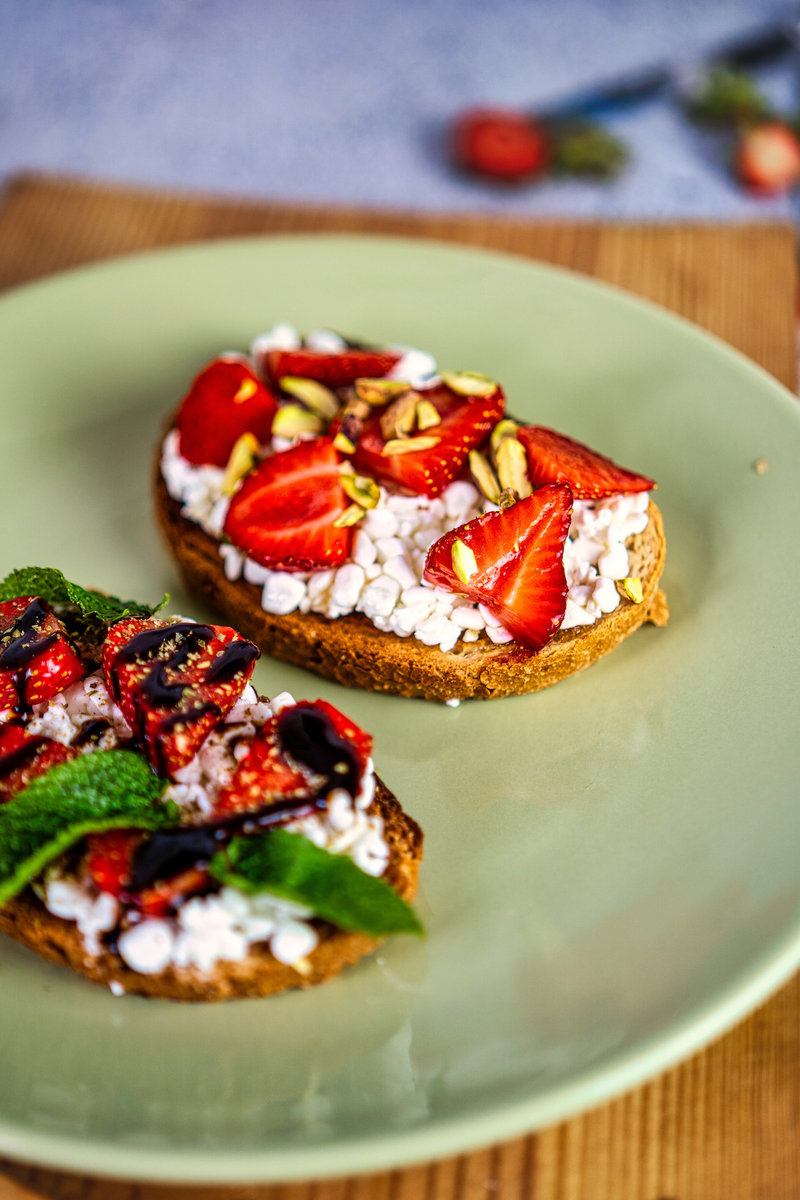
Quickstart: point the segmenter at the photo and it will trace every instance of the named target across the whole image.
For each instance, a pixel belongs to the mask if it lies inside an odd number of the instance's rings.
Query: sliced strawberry
[[[84,667],[64,627],[43,599],[32,595],[0,602],[0,714],[30,710],[31,706],[45,702],[84,675]]]
[[[245,433],[252,433],[261,444],[269,440],[273,418],[277,409],[275,398],[265,385],[243,361],[232,358],[218,358],[209,363],[196,377],[181,404],[177,419],[180,454],[194,464],[212,464],[224,468],[236,441]]]
[[[37,777],[52,767],[78,756],[78,751],[46,737],[28,735],[20,722],[12,721],[0,726],[0,803],[5,803]]]
[[[304,571],[336,566],[348,557],[352,533],[351,527],[337,527],[334,523],[351,503],[340,485],[339,457],[330,439],[321,437],[300,443],[290,449],[264,459],[233,496],[224,525],[224,532],[233,544],[264,566],[287,571]]]
[[[187,897],[203,890],[208,882],[208,871],[202,863],[182,865],[170,871],[168,867],[166,877],[156,879],[136,892],[137,859],[148,844],[148,836],[139,830],[121,829],[92,835],[87,838],[87,850],[83,865],[98,890],[108,893],[141,911],[146,916],[162,916],[174,909]]]
[[[432,546],[426,559],[424,578],[434,584],[483,604],[497,617],[518,642],[534,651],[541,649],[557,630],[563,619],[568,591],[563,562],[563,552],[571,521],[572,495],[566,484],[551,484],[540,488],[530,496],[503,510],[490,512],[449,532]],[[456,573],[453,563],[453,547],[458,539],[474,556],[476,565],[465,583]]]
[[[112,626],[103,645],[103,669],[107,685],[156,772],[172,776],[193,758],[208,734],[236,703],[251,675],[260,651],[231,628],[183,622],[172,623],[156,619],[125,618]]]
[[[531,481],[535,488],[547,483],[561,482],[569,484],[575,499],[593,499],[617,493],[649,491],[656,485],[652,479],[629,471],[581,443],[551,429],[539,425],[519,428],[517,435],[526,450]]]
[[[442,383],[422,391],[421,395],[435,407],[441,422],[413,436],[437,441],[427,448],[406,452],[385,454],[386,440],[381,431],[381,412],[369,419],[357,443],[353,461],[357,469],[365,474],[427,497],[436,497],[461,473],[470,450],[478,446],[503,414],[505,402],[503,390],[499,386],[488,396],[461,396]]]
[[[214,809],[219,816],[240,812],[255,812],[273,805],[285,805],[287,814],[291,816],[292,802],[313,804],[314,800],[334,788],[341,787],[356,795],[372,748],[372,738],[345,715],[324,700],[288,705],[257,732],[230,782],[217,796]]]
[[[344,387],[363,377],[375,378],[385,376],[401,358],[400,353],[386,350],[382,351],[347,349],[337,353],[314,351],[309,349],[287,350],[268,350],[257,358],[257,366],[276,387],[284,376],[296,376],[315,380],[333,389]]]
[[[134,856],[144,837],[142,831],[127,829],[114,829],[102,833],[92,834],[87,837],[87,849],[84,865],[90,877],[98,889],[118,898],[130,890],[134,867]]]
[[[278,731],[278,717],[272,717],[257,732],[250,742],[248,753],[241,761],[229,783],[219,791],[215,803],[215,814],[228,815],[241,812],[255,812],[277,802],[310,797],[313,789],[310,772],[302,768],[300,764],[289,761]]]
[[[544,173],[549,166],[552,156],[550,140],[543,128],[524,113],[514,111],[487,109],[478,109],[466,112],[459,117],[452,130],[452,151],[455,162],[465,170],[499,181],[510,182],[533,178]]]
[[[734,170],[740,181],[750,190],[763,195],[779,194],[797,185],[800,180],[800,141],[793,130],[779,121],[768,121],[749,128],[742,134],[735,153]]]

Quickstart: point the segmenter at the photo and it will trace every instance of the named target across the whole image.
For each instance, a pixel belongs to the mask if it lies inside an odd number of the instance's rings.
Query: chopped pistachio
[[[620,585],[623,592],[626,596],[636,604],[642,603],[643,599],[643,590],[641,578],[636,577],[627,577],[622,580]]]
[[[386,442],[381,452],[383,456],[392,456],[431,449],[440,442],[440,437],[427,435],[407,438],[392,439]]]
[[[497,503],[500,509],[504,510],[513,506],[520,498],[513,489],[508,488],[501,491],[497,499]]]
[[[476,485],[484,496],[492,502],[496,504],[501,490],[496,476],[487,458],[479,451],[474,449],[469,452],[468,459],[470,471]]]
[[[492,451],[495,455],[500,444],[505,438],[512,437],[516,438],[519,427],[518,423],[508,418],[503,418],[494,427],[490,436],[490,443]]]
[[[462,583],[467,583],[472,575],[478,571],[477,563],[474,553],[469,546],[457,537],[452,544],[451,553],[452,564],[456,575]]]
[[[399,396],[385,409],[380,418],[380,426],[382,435],[386,440],[410,435],[414,429],[416,418],[416,408],[418,396],[414,391],[407,391]]]
[[[359,505],[353,502],[333,523],[335,527],[346,527],[354,525],[364,517],[366,510]]]
[[[339,452],[349,454],[355,452],[355,445],[344,433],[340,431],[335,436],[333,440],[333,445]]]
[[[273,420],[272,431],[274,435],[286,438],[293,438],[305,433],[321,433],[324,423],[319,416],[298,404],[290,403],[279,408]]]
[[[339,403],[334,393],[324,385],[316,380],[293,376],[283,376],[279,381],[279,386],[281,390],[299,400],[308,408],[326,421],[330,421],[339,410]]]
[[[528,477],[526,452],[521,443],[515,437],[506,437],[500,441],[496,453],[497,471],[500,484],[503,489],[513,489],[519,499],[532,495],[532,488]]]
[[[251,432],[245,432],[236,441],[231,451],[222,480],[222,493],[227,496],[232,495],[239,480],[251,470],[258,460],[259,454],[259,442]]]
[[[373,406],[383,405],[403,392],[410,390],[411,386],[409,382],[399,380],[379,378],[360,378],[355,381],[354,387],[358,397]]]
[[[761,457],[754,461],[753,465],[753,469],[756,474],[762,475],[768,472],[770,468],[769,460],[765,457]]]
[[[497,390],[497,383],[485,375],[475,372],[447,372],[441,374],[442,382],[452,391],[465,396],[489,396]]]
[[[233,397],[233,403],[242,403],[254,396],[258,389],[258,385],[255,379],[251,378],[244,378]]]
[[[342,473],[340,477],[341,486],[349,498],[365,509],[371,509],[376,507],[380,498],[380,490],[378,484],[371,478],[354,474]]]
[[[416,425],[417,429],[421,431],[435,426],[441,423],[441,416],[432,402],[426,399],[418,399],[415,407]]]

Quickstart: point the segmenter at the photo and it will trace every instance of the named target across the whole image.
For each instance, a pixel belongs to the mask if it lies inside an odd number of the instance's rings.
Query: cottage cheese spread
[[[306,573],[277,572],[258,564],[231,545],[220,541],[219,549],[227,579],[241,578],[261,588],[261,606],[268,613],[315,612],[334,619],[352,612],[362,612],[377,628],[449,651],[460,641],[473,642],[484,632],[496,644],[513,639],[486,607],[423,581],[422,575],[427,551],[444,533],[494,508],[469,481],[455,481],[437,498],[391,494],[381,487],[379,505],[368,511],[355,532],[351,559],[337,569]],[[602,614],[614,611],[621,600],[615,583],[628,575],[627,539],[647,528],[649,493],[624,493],[597,501],[576,500],[563,557],[569,591],[562,629],[593,624]],[[179,454],[177,431],[170,431],[164,442],[160,467],[170,496],[183,505],[183,514],[219,540],[229,501],[222,493],[223,470],[210,466],[195,467]]]

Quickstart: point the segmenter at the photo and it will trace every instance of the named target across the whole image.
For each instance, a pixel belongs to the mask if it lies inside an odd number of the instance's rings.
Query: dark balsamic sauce
[[[312,813],[324,805],[324,801],[304,798],[280,801],[256,812],[238,814],[212,825],[201,827],[186,827],[156,832],[143,842],[136,855],[130,887],[131,893],[137,893],[193,867],[206,868],[215,854],[222,849],[235,837],[241,835],[251,836]]]
[[[105,732],[111,728],[110,722],[102,718],[98,718],[92,720],[86,721],[81,727],[77,735],[71,744],[76,747],[80,747],[99,742]]]
[[[342,787],[354,797],[358,790],[360,771],[359,761],[351,744],[338,734],[328,716],[310,704],[300,703],[282,710],[277,719],[279,736],[290,755],[297,763],[307,766],[316,774],[322,776],[327,785],[326,792],[331,787]]]
[[[240,671],[247,670],[260,655],[260,650],[253,643],[244,640],[230,643],[218,654],[206,673],[205,680],[207,684],[218,684],[230,682]]]

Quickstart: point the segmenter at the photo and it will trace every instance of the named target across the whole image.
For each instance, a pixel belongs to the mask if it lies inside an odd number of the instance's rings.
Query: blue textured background
[[[693,129],[666,98],[617,116],[611,126],[629,144],[634,161],[614,184],[556,182],[501,192],[451,174],[441,151],[441,128],[458,108],[480,102],[527,107],[550,101],[586,83],[667,57],[690,58],[703,48],[786,13],[786,6],[769,0],[597,0],[439,0],[128,0],[0,0],[0,176],[31,168],[247,196],[452,210],[483,209],[513,213],[635,217],[776,217],[792,215],[793,199],[755,200],[740,192],[726,175],[720,145]],[[790,60],[759,75],[777,103],[796,108],[797,64]]]

